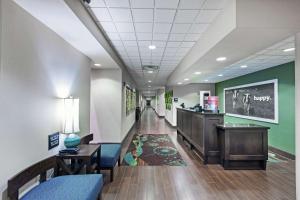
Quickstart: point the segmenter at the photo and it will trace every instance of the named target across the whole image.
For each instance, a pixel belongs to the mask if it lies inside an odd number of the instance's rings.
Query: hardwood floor
[[[184,160],[187,162],[188,166],[184,167],[162,166],[146,166],[132,167],[126,166],[116,167],[115,177],[114,182],[110,183],[106,180],[106,184],[103,190],[103,200],[110,200],[124,199],[133,200],[220,200],[281,200],[291,200],[296,199],[295,174],[295,162],[291,161],[276,163],[267,163],[267,171],[259,170],[225,170],[219,165],[204,165],[197,155],[182,144],[177,141],[176,136],[176,130],[168,125],[163,118],[158,118],[152,109],[147,109],[144,112],[140,121],[132,130],[129,136],[126,140],[122,150],[123,156],[126,151],[133,134],[139,132],[146,134],[169,134]]]

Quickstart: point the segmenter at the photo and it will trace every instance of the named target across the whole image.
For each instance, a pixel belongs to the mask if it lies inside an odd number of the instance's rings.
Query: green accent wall
[[[295,155],[295,62],[285,64],[260,71],[250,74],[232,79],[217,83],[216,86],[216,93],[219,97],[219,106],[222,113],[224,109],[223,107],[224,95],[223,97],[224,89],[225,88],[246,84],[269,80],[274,79],[278,79],[279,113],[279,123],[275,124],[264,122],[233,117],[229,116],[225,116],[225,122],[240,123],[253,123],[261,125],[270,127],[269,134],[269,145],[271,146],[290,153]]]

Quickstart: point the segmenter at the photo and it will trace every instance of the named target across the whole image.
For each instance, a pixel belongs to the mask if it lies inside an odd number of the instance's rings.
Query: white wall
[[[6,160],[1,162],[0,179],[0,192],[2,193],[6,187],[7,180],[21,170],[36,162],[49,156],[57,153],[58,148],[48,152],[48,135],[62,130],[61,109],[62,101],[59,97],[71,95],[80,98],[80,123],[81,135],[89,133],[90,127],[89,109],[90,105],[90,60],[71,46],[61,38],[30,15],[17,6],[10,0],[1,0],[1,15],[0,19],[2,23],[1,44],[1,63],[0,96],[0,133],[1,137],[0,144],[0,157]]]
[[[121,135],[121,108],[122,110],[121,104],[122,98],[121,94],[122,89],[121,74],[121,70],[117,69],[93,69],[91,79],[91,131],[94,135],[95,141],[106,142],[119,142],[122,140]]]
[[[158,116],[163,117],[165,116],[165,89],[158,89],[157,92],[156,110],[156,111],[158,115]]]
[[[196,104],[200,103],[200,99],[199,92],[202,91],[211,91],[211,96],[215,95],[215,84],[187,84],[189,85],[175,86],[166,90],[170,91],[168,90],[173,90],[173,102],[171,110],[166,110],[166,117],[165,117],[168,122],[174,126],[176,126],[177,120],[176,116],[177,114],[177,107],[180,107],[180,104],[184,103],[186,108],[195,106]],[[174,102],[174,98],[178,98],[178,102],[176,103]]]
[[[127,116],[126,113],[126,91],[124,86],[123,84],[122,95],[122,126],[121,139],[120,143],[127,135],[127,134],[133,126],[135,122],[135,110],[132,112]],[[134,81],[126,70],[123,69],[122,72],[122,82],[125,83],[131,87],[129,88],[136,89],[136,86]]]

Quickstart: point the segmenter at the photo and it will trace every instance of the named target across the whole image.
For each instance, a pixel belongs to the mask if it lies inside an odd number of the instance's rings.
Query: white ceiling
[[[244,75],[272,67],[280,65],[286,63],[291,62],[295,60],[295,51],[291,51],[287,52],[283,51],[283,50],[291,48],[295,48],[295,37],[289,37],[289,38],[277,43],[242,60],[226,67],[221,70],[215,71],[214,73],[208,74],[204,77],[200,76],[198,80],[193,79],[193,82],[202,82],[200,83],[207,82],[214,83],[226,80]],[[241,68],[244,64],[248,68]]]
[[[75,48],[80,51],[91,59],[95,63],[100,63],[102,66],[99,68],[118,68],[117,64],[86,27],[78,18],[63,0],[49,0],[45,1],[37,0],[14,0],[16,3],[40,21],[47,26],[70,44]]]
[[[145,90],[150,84],[152,89],[166,85],[167,79],[171,73],[182,59],[189,51],[220,12],[224,5],[226,0],[91,0],[90,6],[90,10],[95,19],[102,28],[126,65],[140,88]],[[157,65],[161,68],[152,74],[142,70],[142,65]],[[150,44],[155,45],[156,49],[151,51],[148,47]],[[148,83],[149,79],[153,82]]]

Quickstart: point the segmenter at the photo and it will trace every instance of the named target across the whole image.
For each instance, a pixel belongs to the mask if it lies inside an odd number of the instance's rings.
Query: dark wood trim
[[[275,153],[281,156],[288,158],[288,159],[295,160],[295,155],[292,154],[279,149],[271,146],[269,146],[269,149],[270,151]]]
[[[54,155],[37,163],[27,168],[16,175],[12,178],[8,180],[8,190],[7,188],[8,193],[8,197],[12,200],[17,200],[19,196],[19,189],[34,178],[38,176],[40,176],[40,183],[46,181],[46,175],[48,170],[53,169],[54,169],[54,176],[57,176],[57,159]]]

